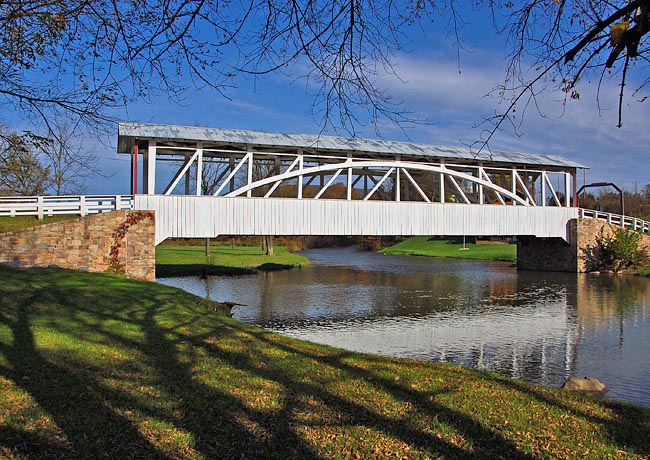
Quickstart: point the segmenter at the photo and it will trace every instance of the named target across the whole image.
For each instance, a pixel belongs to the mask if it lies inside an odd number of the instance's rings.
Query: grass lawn
[[[274,247],[274,256],[265,256],[260,246],[237,246],[233,248],[229,245],[211,245],[211,257],[205,257],[205,246],[184,246],[158,245],[156,249],[156,276],[162,277],[167,276],[184,276],[202,274],[236,274],[253,273],[255,269],[260,270],[268,270],[287,269],[309,264],[309,260],[303,256],[289,252],[286,248],[279,246]]]
[[[416,236],[408,239],[395,245],[380,251],[381,253],[397,255],[413,255],[456,258],[487,260],[496,260],[514,262],[516,261],[516,245],[512,244],[487,243],[475,244],[466,243],[467,250],[462,250],[463,245],[453,242],[445,240],[431,240],[426,236]]]
[[[219,315],[206,308],[209,302],[170,287],[113,276],[49,269],[16,269],[0,266],[0,458],[68,459],[125,458],[162,459],[231,459],[444,458],[448,459],[647,458],[650,454],[650,410],[531,385],[496,375],[449,365],[363,355],[286,338]]]
[[[79,218],[79,216],[71,215],[59,215],[55,216],[44,216],[44,220],[38,220],[36,216],[0,217],[0,233],[5,232],[12,232],[35,226],[57,222]]]

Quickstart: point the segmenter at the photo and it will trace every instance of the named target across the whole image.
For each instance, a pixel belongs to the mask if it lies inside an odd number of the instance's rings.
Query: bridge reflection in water
[[[394,356],[450,362],[473,368],[491,370],[539,384],[559,387],[569,375],[594,375],[611,387],[610,396],[650,406],[650,393],[642,387],[643,382],[650,381],[650,372],[645,361],[650,352],[650,343],[644,339],[650,331],[650,281],[641,278],[535,272],[518,272],[507,265],[460,260],[386,256],[343,249],[307,251],[316,265],[293,271],[269,273],[240,278],[180,279],[160,280],[218,300],[233,300],[246,304],[235,312],[237,318],[295,337],[352,350]]]

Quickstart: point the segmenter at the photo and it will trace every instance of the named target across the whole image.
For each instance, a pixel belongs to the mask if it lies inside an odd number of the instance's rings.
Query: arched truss
[[[460,180],[477,186],[483,189],[480,193],[485,197],[485,192],[490,191],[494,193],[500,203],[513,202],[526,206],[534,205],[532,197],[521,198],[516,194],[492,182],[487,175],[482,178],[452,170],[444,166],[390,161],[353,161],[342,163],[325,165],[290,171],[255,181],[226,194],[226,197],[245,196],[247,192],[271,186],[265,193],[263,197],[270,197],[273,193],[283,182],[297,177],[301,183],[304,179],[325,173],[331,173],[330,178],[312,199],[320,199],[328,188],[338,179],[343,171],[349,177],[356,172],[358,177],[364,177],[357,174],[362,170],[385,171],[379,180],[375,182],[373,188],[364,194],[363,201],[369,200],[390,176],[404,175],[408,182],[425,202],[431,202],[429,196],[416,181],[409,171],[424,171],[441,175],[441,183],[452,183],[454,190],[450,193],[461,198],[463,203],[470,204],[471,202],[466,191],[458,184]]]
[[[522,169],[477,165],[402,161],[398,155],[382,159],[355,158],[350,154],[345,157],[285,153],[255,152],[251,149],[233,155],[223,151],[205,151],[199,146],[194,151],[185,153],[185,160],[163,193],[169,196],[185,176],[186,194],[190,194],[188,177],[193,176],[196,183],[201,183],[211,162],[220,164],[224,169],[212,179],[211,195],[226,197],[290,197],[302,199],[314,199],[333,198],[328,194],[338,183],[340,191],[336,198],[351,200],[374,200],[379,199],[397,201],[450,202],[469,204],[485,204],[535,206],[570,206],[571,175],[564,171],[547,171],[540,169]],[[557,190],[553,185],[550,175],[558,175]],[[209,194],[195,186],[196,195]],[[292,195],[286,195],[290,187]],[[346,188],[342,197],[341,188]],[[267,166],[260,169],[260,163]]]

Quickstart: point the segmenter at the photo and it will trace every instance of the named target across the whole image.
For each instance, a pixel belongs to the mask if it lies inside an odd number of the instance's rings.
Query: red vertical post
[[[136,140],[133,147],[132,158],[132,166],[131,177],[132,181],[131,186],[131,194],[133,195],[138,194],[138,145]]]

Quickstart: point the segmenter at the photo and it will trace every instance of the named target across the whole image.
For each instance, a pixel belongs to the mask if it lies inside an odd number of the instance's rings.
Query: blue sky
[[[495,35],[489,20],[474,12],[466,12],[467,23],[462,31],[463,47],[459,59],[445,23],[412,27],[407,32],[406,50],[394,56],[395,68],[402,80],[386,75],[378,75],[378,84],[416,116],[431,122],[402,130],[395,126],[382,126],[380,135],[386,139],[448,145],[470,144],[480,138],[482,128],[474,126],[501,108],[496,99],[486,96],[505,76],[505,38]],[[599,106],[596,101],[598,88],[594,82],[583,85],[580,101],[570,101],[565,108],[561,103],[563,93],[545,92],[538,100],[543,116],[529,107],[517,136],[511,129],[499,132],[490,144],[493,149],[560,155],[591,167],[586,174],[587,182],[612,181],[630,190],[650,183],[647,148],[650,143],[649,117],[650,104],[635,102],[630,90],[626,97],[623,128],[617,128],[617,82],[604,81],[600,89]],[[129,121],[299,133],[317,133],[321,131],[320,120],[311,114],[312,93],[303,78],[304,70],[298,62],[283,73],[236,79],[236,87],[226,91],[230,101],[214,91],[189,89],[182,104],[171,102],[163,95],[128,107],[117,117]],[[129,188],[129,160],[115,154],[116,132],[94,146],[104,168],[114,175],[109,179],[98,179],[89,188],[89,193],[127,193]],[[374,127],[367,126],[360,129],[360,137],[377,138]],[[338,134],[330,130],[325,134]]]

